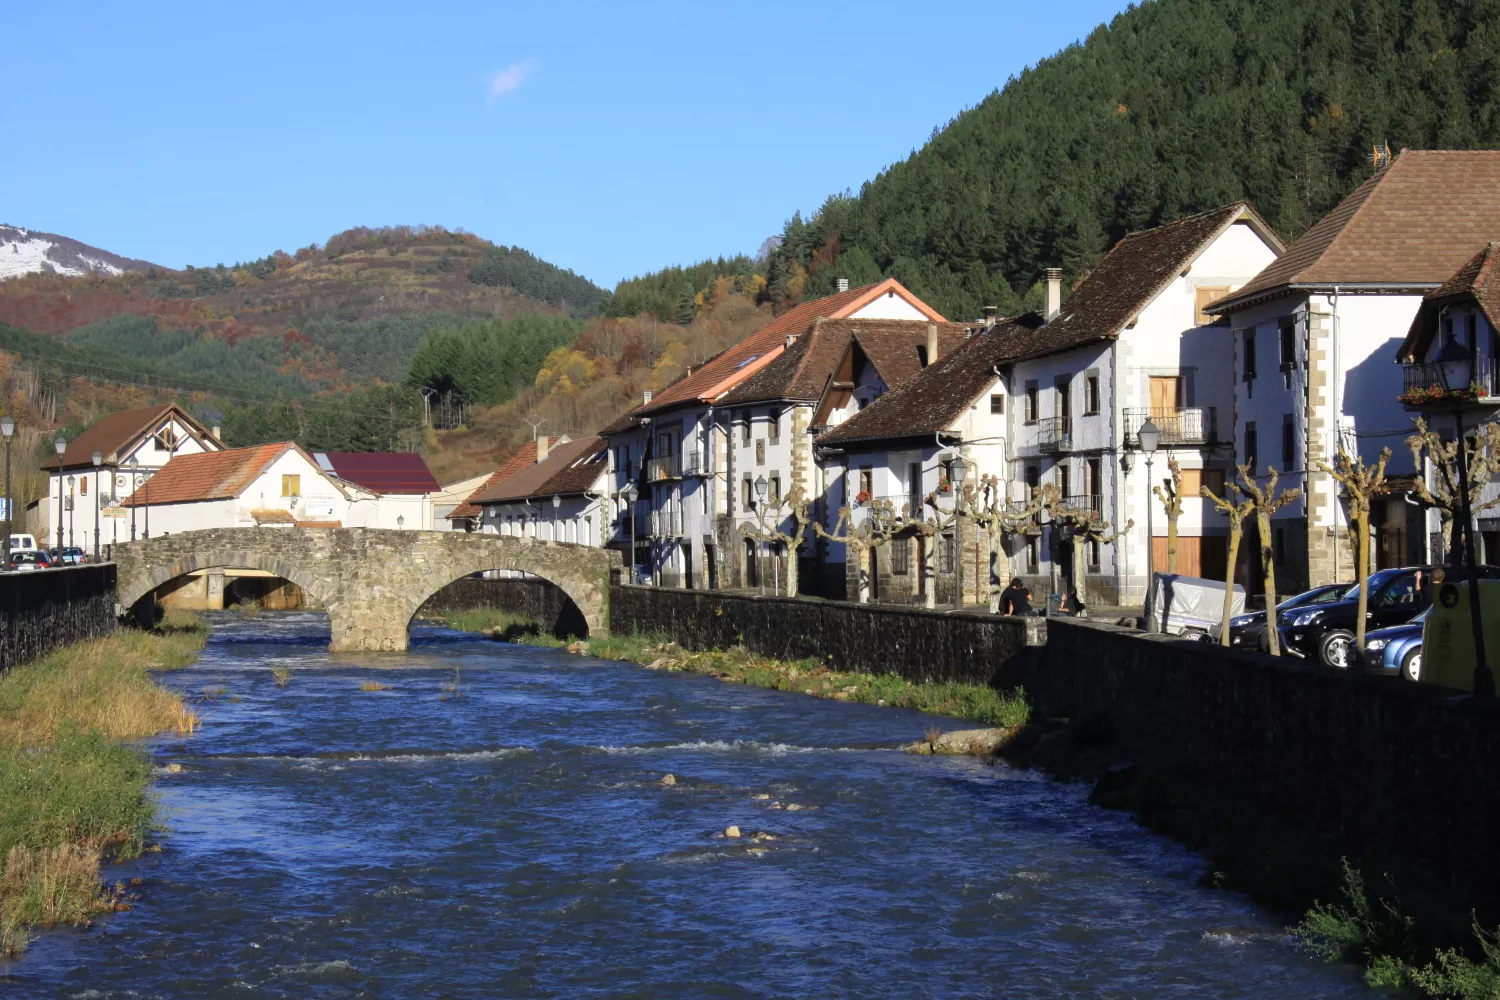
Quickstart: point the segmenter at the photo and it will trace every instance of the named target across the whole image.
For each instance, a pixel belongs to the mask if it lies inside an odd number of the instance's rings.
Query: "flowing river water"
[[[133,909],[87,929],[41,934],[24,959],[0,971],[0,996],[11,998],[289,997],[616,998],[1367,997],[1357,969],[1323,964],[1295,950],[1277,920],[1235,894],[1200,887],[1201,858],[1085,801],[1087,788],[969,759],[908,756],[895,749],[945,719],[657,672],[418,625],[408,655],[328,655],[326,617],[292,613],[247,619],[213,614],[214,632],[199,662],[162,679],[206,698],[200,734],[154,745],[167,825],[160,852],[110,870],[111,878],[141,879]],[[293,671],[285,688],[272,678],[276,666]]]

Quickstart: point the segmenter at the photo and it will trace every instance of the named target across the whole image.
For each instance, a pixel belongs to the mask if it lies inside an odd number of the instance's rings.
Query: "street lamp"
[[[397,522],[398,530],[402,530],[404,527],[404,515],[398,515]]]
[[[638,496],[638,491],[634,483],[630,483],[625,490],[625,498],[627,502],[627,516],[630,526],[630,583],[635,584],[637,580],[636,528],[636,515],[635,506]]]
[[[74,510],[76,506],[75,499],[75,476],[69,475],[66,480],[68,489],[66,506],[68,514],[68,531],[67,544],[71,549],[75,540],[75,514]]]
[[[10,456],[11,441],[15,428],[15,422],[10,415],[0,418],[0,435],[4,438],[5,462],[5,533],[3,541],[0,545],[0,555],[3,555],[3,563],[0,563],[0,572],[10,571],[10,540],[13,524],[13,499],[11,491]]]
[[[60,551],[64,544],[63,531],[63,459],[67,443],[64,437],[60,434],[54,439],[54,445],[58,458],[58,513],[56,547]]]
[[[128,465],[130,472],[131,526],[131,542],[137,541],[137,525],[136,514],[137,506],[133,501],[133,495],[138,484],[137,481],[139,465],[138,456],[131,456]]]
[[[1474,693],[1491,696],[1495,694],[1494,677],[1487,663],[1481,615],[1477,562],[1474,543],[1468,475],[1468,456],[1464,445],[1463,402],[1468,397],[1476,375],[1474,352],[1461,344],[1451,330],[1435,361],[1445,397],[1451,400],[1458,444],[1457,457],[1459,484],[1459,508],[1454,527],[1462,529],[1463,557],[1467,566],[1471,624],[1473,634],[1475,655],[1472,684]]]
[[[99,540],[100,526],[100,475],[103,455],[97,449],[91,456],[94,468],[94,496],[95,512],[93,536],[94,540],[94,562],[100,562],[100,544]]]
[[[1154,595],[1154,550],[1153,505],[1151,495],[1153,458],[1160,441],[1160,430],[1149,415],[1138,430],[1137,437],[1140,448],[1145,457],[1147,494],[1147,592],[1145,607],[1150,609]],[[1146,628],[1147,632],[1156,632],[1154,614],[1147,617]]]

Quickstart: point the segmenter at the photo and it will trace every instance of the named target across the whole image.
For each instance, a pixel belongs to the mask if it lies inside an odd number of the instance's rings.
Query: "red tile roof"
[[[142,487],[123,501],[123,506],[159,505],[235,498],[251,485],[268,466],[288,450],[297,449],[290,441],[238,449],[175,456]]]
[[[93,467],[92,454],[100,451],[104,466],[115,466],[123,457],[122,452],[164,424],[169,417],[175,417],[202,439],[212,439],[212,433],[174,403],[106,414],[68,444],[63,456],[63,470]],[[56,472],[58,467],[55,452],[42,466],[43,471]]]
[[[476,498],[523,469],[535,463],[536,442],[528,442],[495,471],[491,476],[462,503],[453,509],[446,517],[450,520],[472,519],[480,516],[481,511],[475,502]]]
[[[1247,285],[1209,307],[1227,313],[1299,287],[1330,288],[1334,285],[1421,289],[1439,286],[1500,231],[1500,150],[1403,150],[1387,168],[1368,179]]]
[[[535,462],[495,485],[476,494],[470,501],[478,505],[530,498],[583,492],[591,487],[604,467],[603,460],[607,444],[602,438],[591,436],[554,445],[542,462]]]
[[[664,389],[633,412],[638,415],[650,414],[685,404],[717,398],[767,365],[785,350],[787,336],[805,334],[817,318],[842,319],[888,293],[902,296],[934,321],[945,322],[942,316],[918,299],[892,278],[878,283],[799,304],[744,340],[720,353]]]
[[[317,452],[314,456],[322,467],[325,458],[337,477],[380,494],[424,494],[441,490],[421,455],[416,453],[381,453]]]

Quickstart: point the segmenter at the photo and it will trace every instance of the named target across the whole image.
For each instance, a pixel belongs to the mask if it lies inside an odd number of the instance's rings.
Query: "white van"
[[[37,551],[37,546],[34,536],[30,534],[11,534],[9,538],[9,549],[12,552],[27,551]]]

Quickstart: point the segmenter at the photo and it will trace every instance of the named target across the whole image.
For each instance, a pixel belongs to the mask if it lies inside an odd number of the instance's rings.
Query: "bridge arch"
[[[610,571],[620,562],[617,552],[582,545],[469,533],[372,529],[319,529],[246,527],[193,531],[117,545],[114,555],[119,568],[118,603],[123,611],[167,581],[197,570],[227,566],[268,570],[291,581],[322,603],[330,615],[331,651],[407,649],[409,623],[426,599],[453,580],[488,570],[521,570],[556,585],[579,609],[591,634],[607,634]]]

